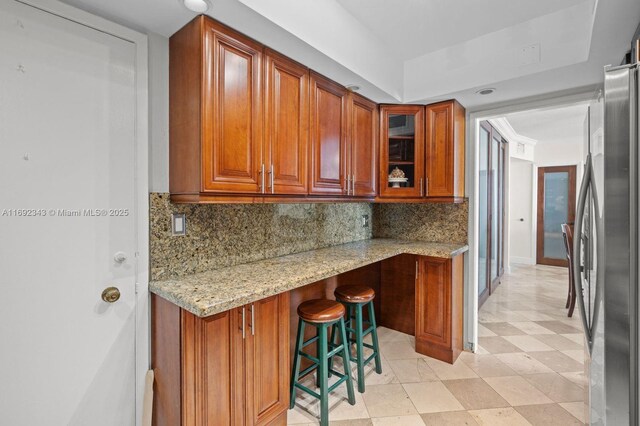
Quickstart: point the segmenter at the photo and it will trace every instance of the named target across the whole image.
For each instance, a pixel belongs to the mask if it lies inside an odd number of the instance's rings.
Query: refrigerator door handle
[[[600,271],[601,267],[598,268],[595,286],[595,293],[593,313],[587,312],[584,299],[583,281],[582,276],[585,269],[581,264],[582,240],[584,216],[589,189],[591,189],[592,198],[594,203],[594,220],[596,227],[595,231],[596,235],[596,259],[601,262],[600,243],[600,238],[602,238],[599,227],[599,208],[596,190],[593,180],[592,160],[590,152],[587,157],[586,166],[583,179],[581,184],[576,212],[576,225],[573,252],[573,276],[574,280],[573,284],[580,311],[583,324],[583,328],[588,344],[589,354],[592,351],[595,332],[599,311],[600,287],[602,283]]]

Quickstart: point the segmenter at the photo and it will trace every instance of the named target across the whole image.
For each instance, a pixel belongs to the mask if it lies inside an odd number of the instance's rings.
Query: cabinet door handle
[[[244,340],[246,336],[245,333],[245,308],[243,305],[242,310],[242,337]]]
[[[265,192],[265,177],[264,173],[265,171],[265,167],[264,163],[263,163],[259,172],[260,176],[260,192],[263,193]]]
[[[415,276],[416,282],[418,279],[418,261],[416,261]]]
[[[251,335],[254,336],[255,334],[255,315],[254,313],[255,309],[254,304],[251,304]]]
[[[352,195],[355,195],[355,174],[353,174],[352,177],[351,181],[352,185]]]
[[[272,162],[270,169],[270,177],[271,193],[274,194],[274,166]]]
[[[429,193],[428,188],[428,177],[425,177],[425,196],[428,196]]]
[[[420,196],[423,196],[423,178],[420,178]]]
[[[346,187],[347,191],[347,195],[350,195],[350,175],[347,175]]]

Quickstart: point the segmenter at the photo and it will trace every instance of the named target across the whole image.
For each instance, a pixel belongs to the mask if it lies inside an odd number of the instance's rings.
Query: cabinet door
[[[432,197],[464,197],[464,109],[454,100],[426,106],[426,172],[427,178],[426,195]]]
[[[355,94],[350,94],[349,99],[349,141],[348,145],[350,170],[348,172],[352,186],[351,195],[360,196],[376,196],[376,181],[377,165],[376,147],[378,123],[378,109],[375,103]]]
[[[346,194],[346,172],[345,168],[346,146],[346,121],[347,89],[311,71],[310,120],[311,154],[310,171],[310,194],[338,195]]]
[[[262,163],[262,104],[261,99],[262,49],[261,45],[210,20],[205,20],[204,29],[204,67],[202,117],[202,156],[201,171],[203,182],[202,192],[221,192],[254,193],[259,192],[261,179],[260,174]]]
[[[451,259],[424,257],[419,257],[418,264],[416,290],[416,339],[426,341],[437,346],[450,347],[451,337],[451,287],[450,283],[451,269]]]
[[[288,409],[289,401],[289,376],[290,372],[289,357],[289,292],[261,300],[247,306],[248,318],[247,316],[248,330],[245,358],[246,362],[247,404],[247,424],[256,425],[265,425],[282,415]]]
[[[424,190],[424,107],[407,105],[386,105],[381,107],[380,158],[379,193],[381,197],[423,197]],[[389,176],[393,171],[395,177],[391,180]]]
[[[265,147],[266,185],[265,192],[276,194],[306,194],[308,182],[307,174],[308,162],[309,74],[307,68],[275,52],[266,50],[265,97],[266,134]]]
[[[241,309],[235,309],[206,318],[199,318],[182,310],[182,426],[194,426],[206,424],[227,425],[244,424],[244,410],[238,410],[238,403],[241,403],[244,390],[242,320]]]

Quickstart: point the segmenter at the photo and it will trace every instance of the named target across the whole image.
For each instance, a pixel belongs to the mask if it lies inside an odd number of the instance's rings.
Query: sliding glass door
[[[500,283],[500,279],[504,271],[504,259],[505,187],[505,172],[506,140],[486,121],[481,123],[479,138],[479,250],[478,273],[478,287],[479,303],[482,304],[490,295]]]

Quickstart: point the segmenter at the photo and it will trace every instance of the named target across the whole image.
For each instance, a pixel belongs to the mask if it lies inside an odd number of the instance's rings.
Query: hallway
[[[582,424],[584,405],[583,349],[580,319],[577,309],[573,318],[567,318],[565,308],[567,281],[566,269],[541,266],[518,266],[503,277],[503,283],[480,309],[479,346],[477,354],[464,352],[453,366],[415,353],[412,336],[383,328],[379,330],[384,374],[377,375],[368,367],[366,394],[356,394],[356,406],[348,405],[343,387],[339,387],[330,398],[331,424],[363,426],[376,425],[485,425],[489,426],[510,425],[567,425]],[[319,405],[313,398],[299,393],[295,410],[289,410],[288,424],[309,425],[317,424],[314,418]],[[306,379],[311,386],[313,377]]]

